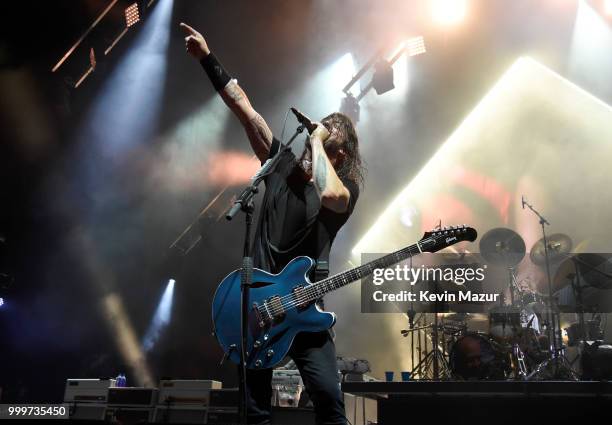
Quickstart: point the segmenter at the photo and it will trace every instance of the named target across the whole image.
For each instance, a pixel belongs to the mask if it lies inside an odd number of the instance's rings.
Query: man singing
[[[297,256],[308,256],[318,261],[314,280],[319,280],[327,275],[329,251],[336,234],[350,216],[357,201],[363,171],[355,129],[350,119],[341,113],[332,113],[320,122],[307,141],[304,151],[299,159],[288,149],[284,151],[275,172],[265,178],[266,189],[260,210],[254,244],[254,267],[278,274],[287,263]],[[317,424],[346,424],[343,400],[339,384],[334,343],[328,331],[313,333],[302,332],[296,336],[289,353],[299,369],[307,392],[313,402]],[[182,23],[187,51],[200,62],[215,89],[243,125],[253,150],[262,163],[282,149],[281,143],[275,138],[265,121],[255,110],[236,80],[232,79],[209,48],[203,36],[191,27]],[[270,423],[272,370],[247,370],[248,400],[248,423],[265,424]]]

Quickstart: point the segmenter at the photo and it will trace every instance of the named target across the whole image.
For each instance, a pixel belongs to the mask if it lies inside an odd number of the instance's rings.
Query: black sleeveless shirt
[[[290,149],[282,147],[278,140],[274,139],[268,156],[273,157],[279,149],[283,149],[282,156],[275,171],[264,179],[266,188],[261,207],[255,236],[253,253],[254,257],[254,267],[278,274],[287,263],[297,256],[307,256],[319,261],[327,261],[330,248],[337,233],[351,215],[359,195],[359,187],[353,182],[346,179],[340,179],[351,194],[347,211],[343,213],[337,213],[322,206],[313,183],[305,180],[296,158]]]

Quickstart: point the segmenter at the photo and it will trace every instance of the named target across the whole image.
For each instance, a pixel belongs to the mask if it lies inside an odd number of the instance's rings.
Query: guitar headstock
[[[472,242],[476,240],[477,236],[477,231],[473,228],[464,225],[459,226],[454,226],[446,227],[436,230],[425,232],[420,242],[422,251],[435,252],[462,241],[468,241]]]

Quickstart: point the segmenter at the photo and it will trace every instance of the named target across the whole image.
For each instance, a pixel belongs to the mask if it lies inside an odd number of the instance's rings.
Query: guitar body
[[[476,230],[463,225],[426,232],[419,242],[358,267],[313,283],[309,281],[308,276],[315,265],[314,260],[304,256],[295,258],[278,274],[274,275],[259,269],[254,269],[247,302],[248,310],[248,327],[246,348],[246,366],[250,369],[265,369],[274,367],[285,358],[296,335],[300,332],[320,332],[332,327],[336,319],[334,314],[319,310],[314,302],[323,295],[360,279],[371,274],[374,269],[387,267],[400,261],[423,252],[434,252],[462,241],[474,241],[477,236]],[[227,357],[236,363],[240,364],[241,332],[241,270],[236,270],[228,275],[219,285],[214,296],[212,310],[215,335]]]
[[[246,366],[250,369],[261,369],[272,368],[285,358],[297,333],[302,332],[318,332],[331,328],[336,320],[335,314],[321,311],[313,302],[293,308],[284,309],[283,304],[299,302],[299,292],[295,292],[297,287],[299,291],[311,285],[308,276],[315,263],[311,258],[302,256],[294,259],[277,275],[258,269],[254,269],[248,300],[249,309]],[[241,270],[235,270],[222,280],[215,293],[212,306],[214,329],[217,340],[230,360],[239,364],[241,340],[240,330],[241,316],[240,295]],[[273,320],[268,320],[271,309],[278,317]]]

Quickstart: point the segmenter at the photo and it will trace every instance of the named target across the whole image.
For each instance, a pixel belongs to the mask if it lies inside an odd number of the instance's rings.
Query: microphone
[[[315,130],[317,126],[312,120],[297,109],[293,107],[289,108],[296,117],[299,123],[303,125],[308,131],[309,135],[310,134]]]

